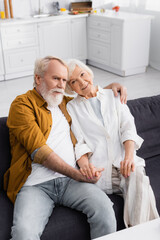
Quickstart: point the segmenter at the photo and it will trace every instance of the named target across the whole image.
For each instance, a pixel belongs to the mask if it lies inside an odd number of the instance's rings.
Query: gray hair
[[[53,60],[57,60],[58,61],[67,68],[67,72],[68,71],[68,67],[66,63],[62,60],[56,57],[52,56],[46,56],[46,57],[38,59],[35,61],[34,74],[34,80],[33,87],[36,87],[36,75],[40,76],[42,79],[44,76],[44,75],[48,68],[49,63]]]
[[[70,95],[76,94],[75,93],[71,88],[69,84],[69,82],[70,78],[76,67],[77,66],[82,69],[86,71],[92,78],[93,80],[94,76],[94,75],[92,71],[87,65],[80,61],[76,59],[69,59],[67,62],[68,67],[68,71],[69,79],[67,82],[65,90],[65,92]]]

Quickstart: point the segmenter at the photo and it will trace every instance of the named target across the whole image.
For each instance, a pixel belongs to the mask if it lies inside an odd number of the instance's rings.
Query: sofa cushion
[[[138,134],[144,139],[144,143],[143,143],[141,148],[137,151],[137,154],[144,159],[152,157],[160,154],[160,95],[156,96],[150,97],[147,97],[128,101],[128,105],[133,116],[134,116]]]
[[[0,160],[1,158],[0,167],[0,190],[4,189],[3,188],[3,176],[6,171],[10,166],[11,158],[10,150],[9,135],[9,131],[7,126],[6,125],[7,117],[2,117],[4,118],[0,118]]]
[[[12,223],[13,215],[13,205],[8,198],[5,192],[4,191],[0,191],[0,239],[2,240],[6,240],[10,239],[10,235]]]
[[[123,220],[123,216],[124,202],[123,198],[121,196],[114,194],[110,194],[112,195],[108,195],[111,200],[113,203],[113,207],[114,209],[117,222],[117,230],[121,230],[125,228],[124,222]]]
[[[52,214],[46,227],[42,235],[41,239],[44,240],[52,240],[50,239],[58,240],[62,239],[65,240],[69,240],[73,239],[80,240],[90,240],[90,228],[88,222],[87,224],[87,219],[85,215],[80,212],[64,207],[59,206],[54,209]]]

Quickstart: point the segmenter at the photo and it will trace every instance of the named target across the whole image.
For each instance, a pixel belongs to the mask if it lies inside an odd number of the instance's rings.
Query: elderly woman
[[[119,97],[115,97],[112,91],[93,85],[93,72],[84,64],[77,60],[71,60],[68,62],[69,74],[69,79],[66,90],[67,93],[75,92],[79,95],[67,104],[67,108],[72,118],[72,129],[77,139],[77,143],[75,149],[77,164],[79,165],[81,173],[88,178],[93,178],[98,175],[103,174],[96,184],[108,194],[114,193],[123,195],[125,204],[124,205],[124,220],[126,227],[135,225],[159,217],[156,207],[154,195],[147,176],[146,176],[144,168],[145,164],[144,160],[136,155],[136,150],[139,149],[143,141],[137,134],[134,122],[134,119],[126,105],[121,103]],[[99,167],[103,167],[105,169],[102,173],[99,171]]]

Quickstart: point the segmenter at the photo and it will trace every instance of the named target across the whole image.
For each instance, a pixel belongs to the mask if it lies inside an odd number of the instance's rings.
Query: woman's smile
[[[88,84],[80,90],[82,90],[82,91],[86,89],[88,87],[89,83]]]

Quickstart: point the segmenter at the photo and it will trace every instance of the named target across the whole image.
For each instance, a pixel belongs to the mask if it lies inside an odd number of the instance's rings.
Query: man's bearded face
[[[46,101],[47,102],[49,107],[55,107],[59,105],[62,101],[63,100],[64,90],[59,88],[55,88],[48,90],[47,91],[47,87],[45,83],[46,82],[43,82],[40,88],[40,92],[42,96]]]

